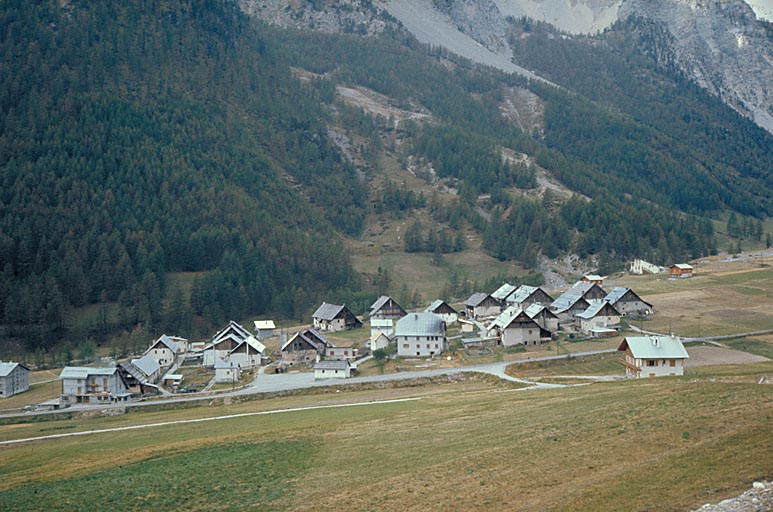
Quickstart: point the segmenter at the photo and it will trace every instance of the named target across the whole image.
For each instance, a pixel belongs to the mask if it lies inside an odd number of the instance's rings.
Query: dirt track
[[[768,361],[768,359],[764,357],[732,349],[717,347],[700,346],[687,348],[690,358],[685,361],[685,368],[716,365],[735,364],[744,364]]]

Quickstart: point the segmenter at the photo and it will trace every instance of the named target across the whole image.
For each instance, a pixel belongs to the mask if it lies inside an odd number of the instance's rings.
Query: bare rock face
[[[447,14],[461,31],[493,52],[502,54],[508,52],[509,48],[506,39],[507,23],[504,17],[493,0],[433,0],[435,7]]]
[[[242,10],[249,15],[257,17],[271,24],[300,29],[309,29],[329,33],[353,33],[365,35],[371,35],[383,32],[388,22],[381,16],[384,12],[382,8],[368,1],[360,0],[314,0],[239,0],[239,4]]]
[[[649,20],[664,28],[671,36],[672,45],[671,49],[673,62],[683,73],[714,94],[718,95],[723,101],[767,130],[773,132],[773,28],[766,23],[758,21],[752,8],[742,0],[627,0],[622,6],[619,15],[621,20],[635,18]]]

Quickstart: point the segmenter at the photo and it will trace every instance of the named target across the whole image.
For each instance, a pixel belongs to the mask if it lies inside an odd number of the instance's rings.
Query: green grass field
[[[71,510],[107,507],[123,510],[174,509],[203,510],[471,510],[688,510],[738,494],[756,480],[773,478],[773,386],[755,384],[760,377],[773,375],[773,362],[737,367],[715,367],[690,377],[604,383],[564,389],[504,392],[485,383],[281,398],[216,407],[134,413],[112,418],[72,419],[1,426],[0,439],[282,408],[315,403],[419,395],[420,401],[291,412],[60,439],[0,448],[0,510],[34,509]]]

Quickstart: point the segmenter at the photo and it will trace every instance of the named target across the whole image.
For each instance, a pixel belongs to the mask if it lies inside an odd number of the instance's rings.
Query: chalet
[[[497,315],[501,312],[501,307],[499,302],[490,295],[480,292],[469,297],[465,303],[467,317],[472,319]]]
[[[446,302],[440,299],[437,299],[425,309],[425,313],[433,313],[441,317],[446,323],[448,325],[456,323],[458,318],[458,312]]]
[[[25,364],[14,362],[0,362],[0,398],[5,398],[29,390],[29,369]]]
[[[394,332],[394,319],[386,319],[376,318],[370,320],[371,334],[371,339],[378,336],[380,334],[384,334],[387,336],[392,336]]]
[[[501,307],[504,308],[507,300],[518,288],[508,283],[504,283],[495,291],[491,295],[491,297],[498,301]]]
[[[334,332],[358,328],[362,326],[362,322],[350,311],[346,305],[342,305],[328,304],[324,303],[317,309],[313,315],[313,327],[321,331]]]
[[[694,269],[691,265],[687,264],[675,264],[670,266],[670,278],[688,278],[692,276]]]
[[[575,318],[577,326],[581,332],[587,335],[592,335],[603,332],[602,330],[606,330],[619,327],[620,319],[620,313],[612,305],[605,301],[595,301],[583,312],[577,314]]]
[[[397,355],[402,356],[415,356],[424,357],[437,355],[447,350],[446,327],[444,322],[439,316],[432,313],[411,313],[397,321],[395,333],[397,345]]]
[[[238,382],[241,376],[241,368],[236,362],[219,359],[214,364],[215,375],[214,380],[215,383],[230,383],[234,384]]]
[[[393,338],[383,333],[379,333],[375,338],[372,337],[370,341],[370,346],[371,352],[381,349],[386,349],[393,340]]]
[[[330,360],[354,360],[356,356],[356,349],[351,346],[330,346],[326,347],[325,352],[325,359]]]
[[[581,281],[587,283],[591,283],[598,284],[599,286],[603,285],[603,277],[596,274],[588,274],[583,277]]]
[[[314,375],[315,379],[350,378],[352,369],[349,360],[323,360],[317,362],[314,367]]]
[[[62,395],[60,401],[63,404],[81,403],[88,404],[127,402],[131,399],[127,383],[117,367],[104,367],[100,368],[84,367],[64,367],[59,376],[62,382]]]
[[[256,320],[254,322],[255,334],[258,339],[264,339],[269,338],[274,336],[274,331],[276,328],[275,324],[273,320]]]
[[[247,368],[251,368],[262,365],[266,357],[266,347],[257,339],[253,336],[250,336],[235,347],[229,351],[227,360],[238,364],[242,369]]]
[[[326,347],[335,346],[315,329],[311,328],[295,334],[286,342],[281,347],[282,360],[291,364],[295,362],[307,362],[316,360],[317,356],[323,356],[326,351]]]
[[[500,344],[506,347],[521,345],[539,345],[542,340],[551,340],[551,332],[541,326],[523,311],[519,311],[505,321],[500,329]]]
[[[405,310],[395,301],[390,296],[381,296],[371,305],[371,309],[369,315],[370,319],[399,319],[407,314]]]
[[[547,306],[534,303],[527,307],[524,311],[533,320],[543,328],[552,333],[556,333],[558,330],[559,319]]]
[[[597,283],[583,282],[578,282],[551,303],[549,307],[558,318],[560,323],[573,322],[576,315],[587,310],[593,301],[601,301],[607,294]]]
[[[234,332],[226,332],[205,346],[203,353],[203,358],[202,365],[208,367],[212,367],[218,360],[227,359],[232,351],[241,345],[248,338],[253,336],[250,335],[244,338]]]
[[[211,343],[215,343],[224,338],[230,336],[234,339],[243,340],[253,335],[249,331],[235,321],[231,320],[227,325],[213,336]]]
[[[524,309],[533,304],[545,305],[546,306],[552,303],[555,300],[540,287],[535,287],[527,285],[521,285],[515,292],[508,297],[507,302],[510,305],[515,305],[520,307],[520,309]]]
[[[603,299],[612,305],[624,316],[631,314],[639,316],[648,315],[653,313],[653,306],[639,297],[634,291],[629,288],[620,287],[616,287]]]
[[[151,344],[144,354],[151,357],[162,367],[168,367],[173,365],[177,357],[182,355],[188,351],[188,340],[182,338],[170,336],[164,334]]]
[[[626,376],[634,378],[683,375],[685,361],[689,356],[680,339],[674,336],[631,336],[624,338],[617,351],[626,352],[621,362],[626,367]]]

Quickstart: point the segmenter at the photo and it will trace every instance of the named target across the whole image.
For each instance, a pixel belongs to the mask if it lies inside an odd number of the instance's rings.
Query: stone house
[[[324,303],[312,314],[313,323],[313,327],[321,331],[334,332],[358,328],[362,326],[362,322],[352,313],[346,305],[339,305]]]
[[[29,368],[24,364],[16,362],[0,362],[0,398],[5,398],[29,390]]]
[[[447,350],[446,327],[444,322],[439,316],[432,313],[410,313],[396,322],[395,336],[397,344],[397,356],[431,357],[442,353]]]

